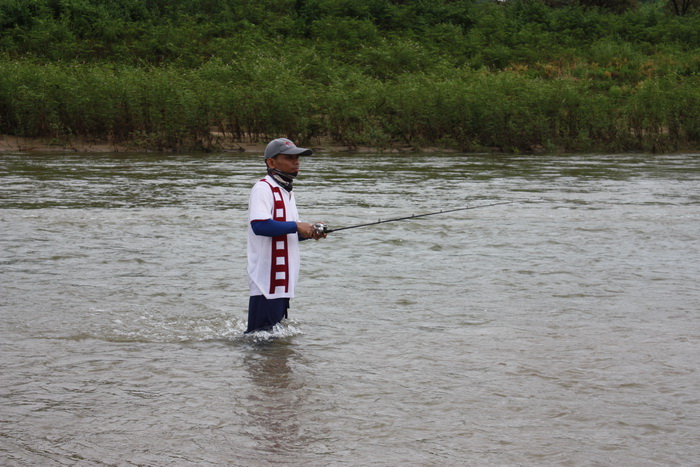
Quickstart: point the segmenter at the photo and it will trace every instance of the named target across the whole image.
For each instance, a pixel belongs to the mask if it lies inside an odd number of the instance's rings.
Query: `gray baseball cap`
[[[301,148],[297,147],[292,141],[286,138],[279,138],[271,141],[267,146],[265,150],[264,157],[265,160],[269,158],[277,156],[279,154],[304,155],[310,155],[314,153],[311,149]]]

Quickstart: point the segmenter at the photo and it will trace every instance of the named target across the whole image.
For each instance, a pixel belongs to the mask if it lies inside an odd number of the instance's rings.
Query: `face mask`
[[[274,168],[268,168],[268,174],[272,176],[280,185],[289,191],[292,189],[292,184],[294,180],[297,176],[299,172],[288,173],[282,172],[278,169]]]

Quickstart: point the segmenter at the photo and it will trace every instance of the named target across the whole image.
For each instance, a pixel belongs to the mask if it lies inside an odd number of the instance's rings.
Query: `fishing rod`
[[[354,225],[333,229],[329,229],[327,225],[323,223],[317,223],[313,225],[315,231],[320,234],[325,234],[345,230],[381,224],[386,223],[413,219],[436,215],[460,211],[482,208],[493,206],[509,204],[514,201],[503,201],[489,204],[474,206],[470,206],[459,208],[444,210],[422,214],[394,218],[372,222]]]

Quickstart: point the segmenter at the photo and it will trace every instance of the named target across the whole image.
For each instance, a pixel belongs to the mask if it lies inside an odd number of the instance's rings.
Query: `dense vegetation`
[[[601,1],[597,2],[521,0],[494,2],[477,0],[0,0],[0,133],[62,141],[76,137],[161,150],[216,149],[224,139],[243,142],[260,141],[283,135],[308,145],[326,141],[351,147],[433,146],[469,151],[497,148],[504,151],[554,150],[559,151],[669,151],[700,147],[700,15],[693,13],[691,0],[683,16],[674,11],[674,2]]]

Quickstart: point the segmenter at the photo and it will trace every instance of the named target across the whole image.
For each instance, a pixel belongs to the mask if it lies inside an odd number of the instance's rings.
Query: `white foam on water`
[[[271,331],[256,331],[246,335],[245,338],[257,342],[261,342],[284,338],[287,338],[299,335],[304,335],[304,331],[300,328],[299,323],[292,320],[286,320],[276,325],[275,325]]]
[[[56,338],[74,340],[94,339],[112,342],[167,343],[186,343],[216,341],[228,341],[261,342],[292,337],[304,334],[299,322],[288,319],[278,324],[271,331],[258,331],[246,334],[247,323],[245,317],[234,316],[229,313],[223,312],[201,316],[176,315],[168,316],[161,310],[122,311],[118,312],[92,309],[93,313],[106,313],[114,315],[111,320],[105,320],[94,329],[83,329],[68,336],[45,336]]]
[[[161,310],[142,310],[135,314],[133,310],[119,312],[100,310],[99,313],[108,313],[114,315],[111,319],[105,320],[93,329],[87,324],[88,329],[83,329],[78,333],[68,336],[68,339],[95,339],[115,342],[169,343],[200,342],[235,339],[241,337],[246,327],[245,319],[223,312],[197,316],[180,315],[169,316]],[[98,310],[90,310],[97,313]]]

